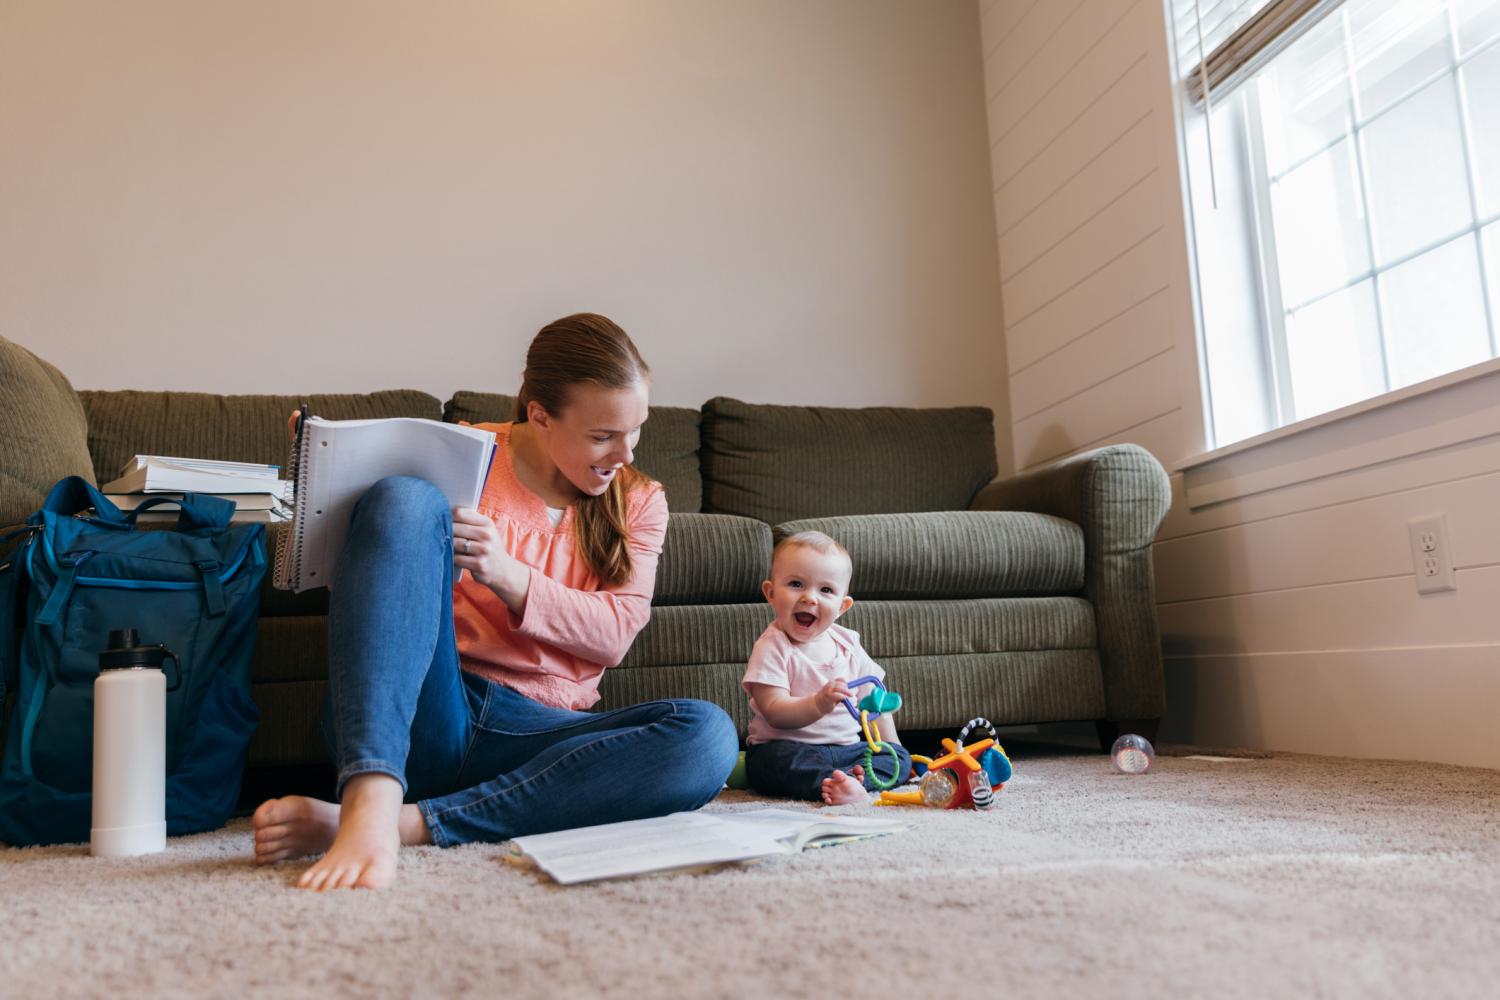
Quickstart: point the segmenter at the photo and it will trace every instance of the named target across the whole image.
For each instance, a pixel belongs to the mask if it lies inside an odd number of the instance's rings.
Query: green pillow
[[[753,517],[771,524],[814,517],[967,509],[977,492],[997,475],[992,411],[981,407],[925,408],[847,408],[750,404],[720,396],[703,407],[702,460],[705,511]]]
[[[19,345],[0,337],[0,526],[19,523],[40,506],[55,481],[74,474],[95,482],[88,448],[87,421],[78,396],[62,372]]]

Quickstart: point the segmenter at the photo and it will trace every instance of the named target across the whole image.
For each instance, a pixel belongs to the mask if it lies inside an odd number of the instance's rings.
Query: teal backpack
[[[264,525],[229,523],[236,505],[216,497],[190,494],[183,499],[175,530],[137,530],[136,514],[170,500],[148,500],[126,515],[82,478],[61,479],[23,528],[0,541],[19,542],[0,561],[0,706],[15,693],[0,766],[0,841],[13,846],[88,841],[91,821],[93,686],[111,629],[135,628],[144,643],[168,646],[178,662],[181,682],[167,694],[167,764],[166,819],[171,836],[223,826],[237,802],[248,745],[259,716],[248,692],[262,581],[267,567]]]

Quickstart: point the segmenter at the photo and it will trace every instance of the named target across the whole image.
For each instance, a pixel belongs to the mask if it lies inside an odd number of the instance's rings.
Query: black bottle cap
[[[99,654],[99,667],[101,671],[115,669],[148,668],[161,669],[167,652],[162,645],[143,646],[139,644],[137,631],[132,628],[110,630],[107,649]]]

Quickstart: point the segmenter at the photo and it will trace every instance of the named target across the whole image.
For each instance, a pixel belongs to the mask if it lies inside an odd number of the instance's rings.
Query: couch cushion
[[[761,599],[760,583],[767,578],[772,541],[771,530],[764,522],[729,515],[677,513],[670,516],[657,575],[653,605],[714,604],[753,602]]]
[[[1078,593],[1084,585],[1084,541],[1082,529],[1072,522],[1048,515],[1010,511],[954,511],[850,516],[792,521],[775,526],[775,540],[800,531],[822,531],[848,548],[854,568],[849,593],[858,600],[874,600],[1034,596]]]
[[[956,600],[882,601],[858,602],[840,621],[860,634],[863,647],[875,659],[1024,651],[1093,650],[1097,643],[1092,605],[1078,597],[960,599]],[[657,608],[617,669],[726,663],[745,665],[754,642],[772,619],[772,609],[764,603],[710,606],[696,605]]]
[[[79,393],[88,417],[88,443],[100,483],[115,478],[123,464],[138,453],[279,464],[285,461],[290,447],[285,423],[290,412],[305,401],[316,415],[332,419],[359,419],[389,417],[441,418],[441,403],[434,397],[416,390],[392,390],[361,394],[335,395],[220,395],[182,392],[90,391]]]
[[[700,412],[696,409],[664,406],[651,406],[636,449],[634,465],[665,487],[670,512],[698,512],[702,505],[702,482],[698,460]],[[449,422],[506,422],[515,419],[515,396],[460,390],[445,404],[443,419]]]
[[[20,522],[41,505],[50,487],[63,476],[78,475],[94,481],[87,440],[87,422],[81,402],[66,377],[58,369],[17,344],[0,337],[0,527]]]
[[[775,524],[793,519],[842,515],[964,509],[997,471],[992,412],[982,407],[927,409],[882,407],[861,409],[750,404],[721,396],[709,401],[703,408],[702,455],[704,510],[753,517]]]

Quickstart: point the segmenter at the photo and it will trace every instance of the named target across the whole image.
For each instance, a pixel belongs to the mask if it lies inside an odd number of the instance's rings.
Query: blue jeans
[[[746,776],[751,787],[761,794],[778,797],[819,800],[822,793],[822,782],[836,770],[850,771],[855,765],[865,765],[866,744],[838,745],[813,744],[789,740],[772,740],[749,746],[746,756]],[[889,781],[894,770],[903,780],[911,773],[910,753],[904,746],[894,744],[897,760],[893,763],[890,749],[884,749],[873,755],[871,767],[865,767],[863,782],[866,789],[874,790],[876,775],[883,781]]]
[[[339,796],[350,777],[368,773],[387,774],[401,782],[406,801],[418,804],[435,844],[448,846],[661,815],[698,808],[716,796],[736,761],[738,744],[733,722],[719,707],[698,700],[662,700],[597,714],[548,707],[494,682],[461,670],[453,635],[451,510],[442,492],[424,480],[393,476],[374,485],[357,504],[337,567],[329,608],[329,687],[323,726],[336,764]]]

